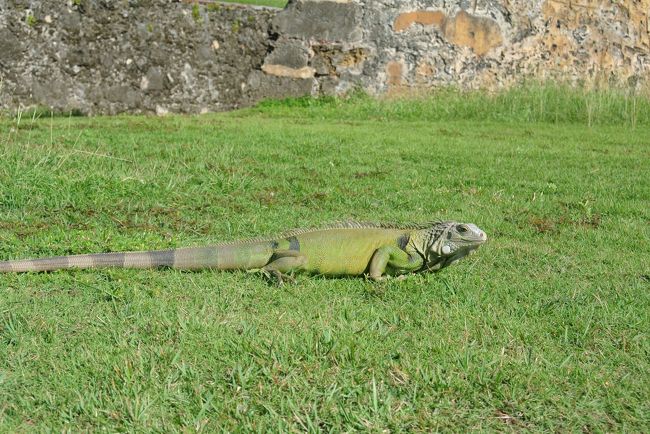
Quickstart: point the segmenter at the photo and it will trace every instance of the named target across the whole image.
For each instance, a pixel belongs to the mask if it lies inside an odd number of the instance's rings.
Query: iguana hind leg
[[[285,281],[294,282],[294,279],[289,274],[300,270],[307,262],[307,258],[299,252],[291,250],[276,250],[268,264],[264,266],[261,270],[264,274],[274,277],[281,285]]]

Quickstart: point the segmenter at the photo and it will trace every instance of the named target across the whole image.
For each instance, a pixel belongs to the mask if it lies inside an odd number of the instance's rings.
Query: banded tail
[[[37,272],[52,271],[62,269],[88,269],[114,267],[112,268],[128,268],[151,269],[164,267],[185,270],[211,269],[224,270],[261,268],[266,264],[273,254],[272,244],[268,242],[255,242],[240,244],[228,244],[203,247],[188,248],[134,252],[122,252],[89,254],[11,261],[0,261],[0,273],[25,272]]]

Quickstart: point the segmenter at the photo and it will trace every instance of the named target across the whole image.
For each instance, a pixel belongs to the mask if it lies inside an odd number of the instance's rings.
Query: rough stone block
[[[15,37],[17,36],[7,28],[0,28],[0,51],[2,57],[6,58],[10,58],[15,56],[19,56],[23,51],[23,47],[19,38]]]
[[[332,63],[336,68],[337,72],[348,72],[354,74],[358,74],[362,73],[364,64],[370,55],[370,51],[363,47],[357,47],[352,49],[336,52],[332,59]]]
[[[406,30],[414,24],[420,24],[426,26],[434,25],[439,28],[441,27],[446,19],[446,15],[440,11],[412,11],[399,14],[395,20],[393,26],[394,31],[399,32]]]
[[[333,66],[331,56],[327,55],[330,53],[319,51],[317,51],[311,61],[311,65],[315,72],[315,75],[322,76],[331,75],[335,75],[336,71],[335,67]]]
[[[503,39],[500,27],[495,21],[489,18],[473,16],[464,11],[459,11],[455,17],[445,22],[443,30],[446,38],[452,43],[461,46],[470,47],[478,56],[483,55],[493,48],[500,46],[503,42]]]
[[[338,77],[332,76],[324,77],[319,81],[320,87],[320,94],[325,95],[338,95],[339,93],[338,88],[340,81]]]
[[[402,86],[404,79],[405,69],[405,65],[403,61],[394,61],[387,62],[386,69],[387,83],[389,87],[393,88]]]
[[[362,73],[365,62],[371,55],[371,49],[367,47],[362,47],[358,46],[353,48],[346,47],[340,44],[320,44],[312,46],[314,53],[311,64],[317,75],[321,76],[330,75],[339,75],[342,73],[350,73],[354,75],[358,75]]]
[[[146,75],[142,77],[140,84],[140,89],[146,92],[163,90],[164,85],[164,77],[161,68],[157,67],[151,67],[148,71]]]
[[[279,77],[285,77],[297,79],[305,79],[309,78],[314,77],[315,73],[314,69],[310,67],[297,68],[292,68],[281,65],[267,64],[262,65],[262,70],[267,74]]]
[[[415,71],[416,77],[417,84],[421,84],[425,83],[433,77],[434,77],[436,70],[435,66],[430,63],[425,61],[419,63],[416,67]]]
[[[258,100],[264,98],[276,98],[299,97],[314,94],[318,84],[314,78],[298,79],[286,77],[267,75],[260,71],[253,71],[249,77],[247,86],[249,97],[253,100]]]
[[[497,22],[490,18],[474,16],[462,10],[453,17],[449,18],[441,11],[412,11],[399,14],[392,25],[395,32],[401,32],[407,30],[414,24],[419,24],[425,26],[432,26],[440,31],[450,43],[471,48],[478,55],[483,55],[491,49],[501,45],[503,41],[502,32]]]
[[[265,62],[266,64],[279,65],[294,69],[298,69],[306,67],[308,64],[310,56],[310,52],[308,44],[303,41],[285,39],[277,43],[273,51],[266,57]]]
[[[289,4],[283,12],[277,15],[273,21],[273,26],[276,32],[286,37],[290,37],[309,40],[354,42],[361,40],[363,35],[362,26],[362,8],[359,4],[348,2],[326,1],[311,1],[299,0]]]

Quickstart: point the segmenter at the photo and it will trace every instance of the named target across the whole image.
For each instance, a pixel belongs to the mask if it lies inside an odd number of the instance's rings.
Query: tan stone
[[[542,14],[548,24],[547,31],[541,37],[541,45],[551,53],[551,61],[547,68],[579,70],[588,64],[588,69],[580,74],[585,74],[595,81],[606,80],[611,76],[616,77],[621,81],[638,73],[637,64],[639,54],[650,51],[650,32],[649,26],[650,0],[622,0],[615,2],[608,0],[582,0],[569,2],[565,0],[546,0],[542,6]],[[585,28],[589,29],[580,45],[575,43],[574,32]]]
[[[396,19],[393,27],[396,32],[400,32],[408,28],[415,23],[423,25],[433,25],[440,28],[444,22],[446,18],[444,13],[440,11],[414,11],[400,14]]]
[[[337,64],[337,66],[345,68],[352,68],[362,64],[366,60],[368,56],[367,50],[360,48],[355,48],[343,53],[341,60]]]
[[[396,18],[393,28],[397,33],[405,30],[415,23],[434,27],[441,31],[447,40],[456,45],[469,47],[478,55],[483,55],[491,49],[503,44],[503,40],[501,30],[498,24],[492,19],[474,16],[464,11],[459,11],[453,18],[447,18],[442,11],[414,11],[401,14]]]
[[[399,61],[389,61],[386,67],[387,79],[388,87],[400,87],[403,83],[403,78],[404,64]]]
[[[288,67],[283,65],[269,64],[264,64],[261,69],[267,74],[282,77],[305,79],[314,77],[315,72],[314,68],[309,67],[305,67],[297,69]]]
[[[416,83],[421,84],[426,83],[428,79],[432,78],[435,74],[435,67],[427,62],[422,62],[417,65],[415,70],[416,78]]]
[[[473,16],[464,11],[459,11],[455,17],[445,22],[443,28],[444,35],[448,41],[456,45],[469,47],[479,56],[483,55],[490,50],[501,45],[503,42],[500,26],[493,20],[488,18]]]

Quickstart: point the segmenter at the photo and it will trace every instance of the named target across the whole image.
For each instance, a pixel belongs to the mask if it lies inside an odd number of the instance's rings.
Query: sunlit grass
[[[110,270],[0,276],[0,431],[218,431],[429,431],[442,430],[646,431],[649,423],[650,208],[650,137],[646,100],[638,98],[634,117],[624,103],[626,96],[585,95],[583,99],[549,91],[523,89],[512,95],[447,94],[410,100],[334,99],[269,102],[245,111],[199,116],[83,118],[25,114],[0,119],[0,259],[198,245],[349,218],[395,221],[461,220],[476,223],[488,233],[491,241],[474,256],[436,275],[419,275],[402,282],[374,284],[363,279],[299,278],[296,286],[272,287],[258,276],[241,273]],[[588,99],[599,101],[590,119],[585,112]]]
[[[644,89],[639,90],[618,88],[611,88],[599,90],[588,90],[562,85],[526,85],[512,88],[506,91],[495,92],[481,91],[465,91],[453,88],[444,88],[403,95],[393,95],[381,98],[374,98],[362,93],[357,93],[346,99],[327,97],[317,99],[311,98],[266,101],[253,110],[271,116],[282,117],[288,114],[295,114],[295,109],[300,108],[300,116],[334,119],[342,118],[358,119],[417,121],[445,121],[466,120],[512,122],[540,122],[556,124],[570,123],[588,125],[625,125],[629,127],[640,125],[650,126],[650,90]]]

